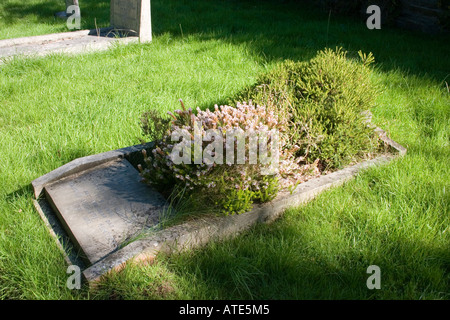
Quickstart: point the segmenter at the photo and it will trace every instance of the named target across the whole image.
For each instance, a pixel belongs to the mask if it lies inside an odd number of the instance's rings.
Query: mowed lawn
[[[385,27],[380,30],[368,30],[363,21],[342,17],[291,2],[260,1],[152,0],[153,43],[118,46],[108,51],[74,56],[54,55],[43,58],[15,58],[0,66],[0,298],[6,299],[450,299],[449,135],[450,131],[450,35],[432,36]],[[122,272],[108,276],[96,290],[70,290],[66,287],[67,265],[32,204],[32,180],[76,158],[137,144],[140,138],[139,117],[144,111],[152,108],[165,112],[179,107],[178,99],[182,98],[187,106],[204,108],[223,103],[283,59],[306,60],[323,48],[341,46],[355,57],[358,50],[374,54],[376,61],[374,83],[380,86],[381,92],[372,110],[374,123],[387,131],[392,138],[408,149],[407,155],[384,166],[367,170],[343,186],[326,192],[307,205],[287,210],[282,218],[269,225],[260,225],[232,239],[212,243],[201,249],[170,256],[160,256],[152,266],[128,266]],[[53,18],[52,13],[65,9],[55,0],[5,1],[0,2],[0,39],[66,31],[64,23]],[[80,1],[84,29],[107,26],[109,14],[109,1]],[[366,285],[367,267],[375,264],[381,269],[381,290],[369,290]]]

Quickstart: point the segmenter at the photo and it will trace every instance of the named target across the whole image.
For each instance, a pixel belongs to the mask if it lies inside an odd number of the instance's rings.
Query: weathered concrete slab
[[[119,248],[125,240],[129,240],[138,234],[142,229],[156,225],[159,220],[159,216],[164,209],[166,202],[162,196],[151,188],[140,182],[140,177],[138,172],[125,158],[108,162],[74,175],[67,177],[45,186],[46,197],[72,240],[83,252],[88,263],[93,264]]]
[[[85,52],[107,50],[114,43],[126,44],[132,42],[138,42],[139,38],[137,36],[121,37],[117,37],[112,28],[104,28],[97,30],[83,30],[72,32],[68,32],[52,34],[41,36],[35,36],[19,38],[0,40],[0,61],[16,55],[31,56],[44,56],[53,53],[63,53],[72,54]]]

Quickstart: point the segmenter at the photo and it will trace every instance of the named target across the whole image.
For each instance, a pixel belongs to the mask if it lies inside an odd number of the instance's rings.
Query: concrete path
[[[59,33],[37,36],[10,39],[0,40],[0,63],[4,62],[8,58],[16,55],[33,56],[41,56],[53,53],[78,53],[92,51],[107,50],[114,42],[125,43],[136,42],[140,40],[137,36],[119,37],[113,32],[112,28],[104,28],[97,30],[83,30],[72,32]]]

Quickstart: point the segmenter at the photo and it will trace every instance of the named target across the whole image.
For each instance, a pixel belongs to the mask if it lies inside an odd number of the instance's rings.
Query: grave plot
[[[160,252],[171,252],[200,246],[211,240],[233,236],[257,223],[274,221],[287,208],[309,201],[323,191],[343,183],[365,168],[386,163],[397,156],[406,154],[406,149],[386,136],[385,131],[376,129],[384,142],[391,147],[392,153],[382,155],[378,157],[308,181],[301,184],[292,192],[280,192],[275,199],[267,203],[257,205],[250,211],[242,214],[222,217],[203,217],[163,229],[146,236],[134,239],[143,230],[156,226],[168,205],[162,196],[154,190],[142,183],[137,170],[131,163],[138,164],[143,150],[148,148],[149,144],[135,146],[77,159],[37,179],[32,182],[36,198],[34,202],[37,209],[65,256],[67,263],[79,265],[86,280],[92,283],[100,280],[102,275],[113,270],[119,270],[128,262],[133,261],[144,262],[152,259]]]
[[[388,138],[385,132],[371,124],[370,106],[374,101],[368,65],[373,61],[373,56],[360,53],[362,65],[348,60],[344,51],[324,50],[309,62],[286,62],[272,74],[271,80],[261,79],[269,90],[260,91],[261,85],[256,85],[251,96],[268,104],[237,103],[236,107],[228,106],[215,106],[214,111],[197,109],[196,114],[180,100],[182,109],[169,113],[171,119],[162,118],[155,110],[144,113],[141,123],[144,132],[152,142],[77,159],[33,181],[36,207],[66,256],[68,263],[79,265],[86,280],[95,284],[106,272],[120,270],[127,262],[149,262],[160,252],[170,253],[203,245],[209,241],[233,236],[259,222],[272,222],[288,208],[309,201],[324,190],[342,184],[364,168],[385,163],[406,152],[405,148]],[[207,215],[197,215],[200,207],[192,203],[194,214],[187,220],[174,220],[171,224],[161,223],[173,209],[156,190],[168,197],[178,186],[192,193],[188,195],[206,206]],[[289,176],[301,172],[281,186],[276,178]],[[222,151],[228,149],[232,157],[224,162]],[[259,163],[250,161],[257,155],[261,158]],[[270,139],[271,161],[267,162]],[[273,165],[280,170],[266,172]],[[243,129],[247,130],[248,143]],[[287,82],[285,77],[295,77]],[[214,155],[214,163],[209,157]]]

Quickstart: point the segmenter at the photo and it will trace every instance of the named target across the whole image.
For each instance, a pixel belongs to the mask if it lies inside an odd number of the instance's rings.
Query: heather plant
[[[348,59],[347,52],[339,48],[335,50],[327,49],[319,52],[314,58],[307,62],[285,61],[269,73],[260,77],[256,84],[245,89],[238,99],[243,100],[252,100],[256,103],[266,105],[289,115],[289,124],[287,134],[286,150],[293,153],[298,162],[312,163],[319,159],[321,166],[327,169],[332,169],[346,165],[378,149],[379,141],[373,129],[367,126],[365,111],[369,110],[376,98],[377,89],[371,81],[372,70],[370,66],[374,61],[372,54],[367,55],[359,52],[360,61]]]
[[[191,108],[186,109],[181,100],[182,109],[169,114],[171,118],[170,124],[156,113],[148,112],[143,115],[141,126],[145,134],[151,138],[156,138],[155,146],[151,152],[144,151],[145,166],[139,166],[144,181],[166,195],[176,186],[185,188],[191,196],[195,194],[200,199],[207,198],[221,211],[227,214],[248,211],[254,202],[264,202],[272,200],[278,192],[278,179],[291,159],[283,153],[283,148],[285,135],[281,134],[286,128],[286,119],[263,106],[244,103],[238,103],[236,107],[226,106],[215,106],[213,111],[197,109],[195,114]],[[257,136],[261,137],[264,133],[266,137],[266,143],[272,157],[277,153],[276,163],[251,162],[251,158],[261,154],[260,148],[257,155],[253,154],[251,138]],[[238,137],[227,135],[235,131],[245,133],[244,140],[239,141]],[[177,162],[175,156],[182,150],[184,161]],[[196,147],[204,151],[200,162],[198,161]],[[243,159],[239,159],[240,143],[243,143]],[[174,133],[184,133],[184,138],[175,135],[178,140],[174,141]],[[211,131],[221,134],[220,141],[217,135],[209,136]],[[221,154],[221,161],[217,157],[222,149],[226,154]],[[156,130],[154,124],[162,124],[161,128]],[[199,135],[200,141],[195,140]],[[229,157],[230,147],[232,156]],[[283,165],[278,167],[279,161]],[[277,170],[270,170],[275,166]]]

